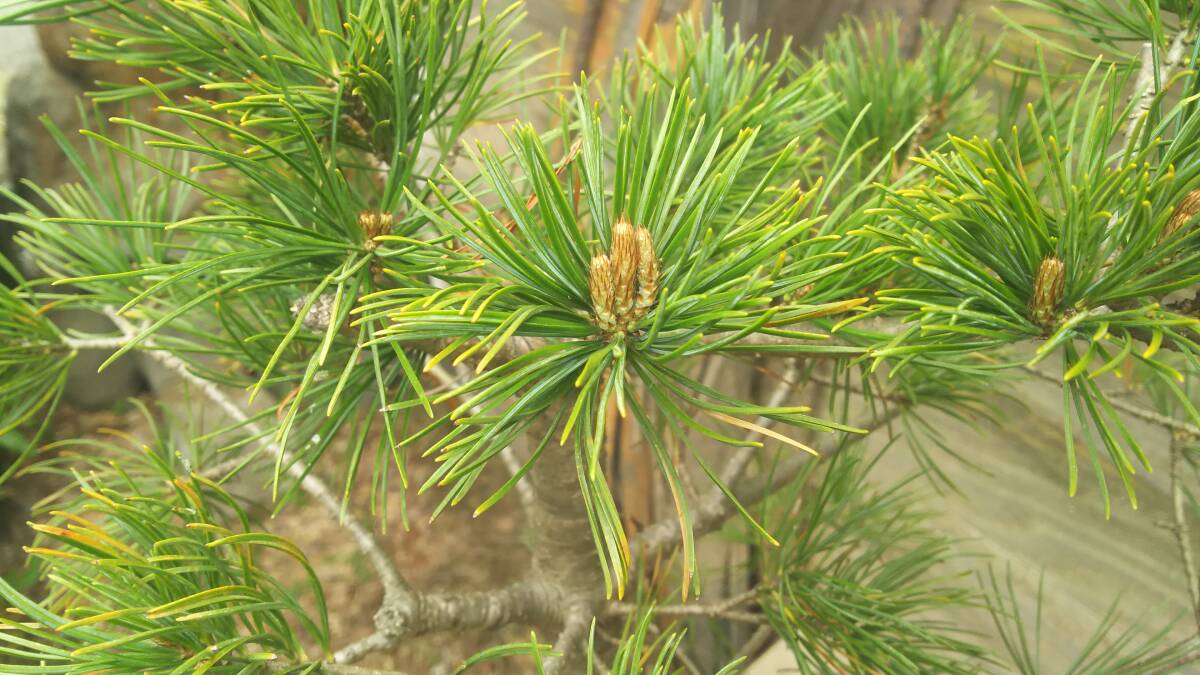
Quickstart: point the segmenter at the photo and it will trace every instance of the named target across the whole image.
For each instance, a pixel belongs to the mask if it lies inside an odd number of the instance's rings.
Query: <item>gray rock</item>
[[[0,139],[0,184],[24,198],[33,196],[20,182],[26,179],[42,186],[54,186],[76,179],[75,171],[40,119],[45,115],[71,139],[80,138],[73,132],[80,127],[77,98],[82,92],[80,85],[54,68],[43,53],[34,28],[27,26],[0,27]],[[72,366],[66,393],[67,402],[84,409],[105,408],[142,390],[142,381],[135,358],[122,359],[100,373],[96,370],[109,353],[86,351],[79,354]],[[54,312],[54,319],[63,329],[91,333],[107,333],[115,330],[109,320],[93,312],[71,310]],[[37,271],[27,269],[28,255],[22,255],[13,242],[16,226],[0,222],[0,253],[24,267],[23,272],[32,276]],[[2,203],[0,209],[7,211],[15,208],[11,203]]]
[[[69,139],[80,126],[78,98],[84,91],[70,79],[53,69],[43,55],[31,30],[23,37],[13,36],[13,41],[23,45],[20,57],[9,59],[0,48],[0,77],[7,82],[4,103],[4,132],[7,173],[14,184],[23,179],[28,179],[43,185],[55,185],[73,179],[75,175],[68,161],[46,129],[41,119],[44,115],[66,132]],[[5,44],[8,36],[0,31],[0,44]],[[7,27],[0,30],[7,31],[20,27]]]
[[[68,162],[39,119],[44,114],[62,128],[72,130],[79,127],[76,98],[83,90],[52,68],[44,56],[33,28],[26,26],[0,26],[0,139],[0,186],[13,190],[22,197],[30,196],[28,189],[21,186],[21,181],[27,179],[45,185],[60,184],[74,175]],[[12,241],[16,227],[4,222],[0,227],[0,252],[11,259],[20,260]],[[0,206],[7,211],[13,207],[6,203]]]
[[[112,362],[103,372],[98,372],[98,368],[111,354],[113,350],[81,350],[71,365],[65,396],[65,400],[76,408],[91,410],[107,408],[118,402],[140,393],[145,387],[144,380],[140,373],[140,361],[131,354]],[[73,331],[92,334],[116,333],[116,328],[108,318],[96,312],[84,310],[61,310],[53,313],[52,319],[64,332]]]

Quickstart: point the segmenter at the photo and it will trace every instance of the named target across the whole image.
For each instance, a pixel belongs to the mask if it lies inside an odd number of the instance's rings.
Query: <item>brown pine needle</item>
[[[820,456],[818,451],[790,437],[757,424],[715,411],[704,411],[711,416],[726,423],[769,437],[807,452],[816,457]]]

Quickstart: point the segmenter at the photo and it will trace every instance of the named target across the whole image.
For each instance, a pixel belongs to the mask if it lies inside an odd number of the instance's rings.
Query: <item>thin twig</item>
[[[718,616],[732,611],[736,608],[756,599],[763,588],[759,586],[733,596],[712,602],[704,603],[677,604],[655,606],[654,611],[655,615],[670,616],[696,615],[713,616]],[[638,605],[624,602],[614,602],[606,607],[605,613],[611,615],[626,615],[639,611]]]
[[[336,652],[333,659],[336,664],[350,663],[369,653],[388,649],[401,638],[440,631],[495,627],[520,621],[536,622],[557,620],[561,615],[561,595],[557,588],[541,582],[522,582],[492,591],[473,593],[421,593],[412,588],[400,574],[371,532],[351,516],[343,513],[340,500],[324,481],[306,470],[293,454],[272,441],[270,430],[265,430],[216,384],[202,378],[191,371],[186,362],[148,340],[143,340],[139,346],[146,354],[196,388],[246,430],[270,456],[286,466],[289,475],[299,480],[301,489],[312,497],[349,532],[358,547],[376,570],[383,588],[383,601],[375,618],[376,632]],[[64,338],[64,344],[75,349],[109,349],[131,343],[141,331],[110,308],[105,311],[122,333],[122,338]],[[389,673],[339,665],[326,667],[337,673]]]
[[[770,624],[759,627],[743,645],[736,656],[736,658],[751,658],[756,657],[761,650],[768,645],[775,634],[774,628]]]
[[[740,477],[758,450],[756,447],[743,447],[734,452],[723,469],[720,477],[723,483],[728,486],[736,482]],[[787,368],[765,406],[771,408],[778,408],[793,391],[796,383],[794,381],[799,370],[796,359],[787,359]],[[762,432],[755,431],[746,436],[746,442],[755,443],[761,440],[763,436]],[[758,426],[769,429],[774,421],[764,417],[759,417],[754,424]],[[723,494],[719,489],[714,487],[713,494]]]
[[[769,476],[765,476],[748,485],[730,485],[739,502],[744,506],[748,507],[761,501],[766,495],[794,478],[813,458],[807,455],[793,455],[775,466]],[[649,559],[678,541],[680,532],[678,519],[672,516],[664,518],[646,528],[630,541],[631,549],[639,554],[642,559]],[[715,489],[693,511],[693,533],[698,538],[720,527],[733,513],[732,503],[720,491]],[[883,414],[865,423],[853,425],[867,430],[867,435],[886,426],[912,404],[890,406]],[[836,447],[822,453],[820,459],[828,459],[852,443],[844,442]]]
[[[540,580],[525,580],[497,589],[475,592],[426,593],[414,590],[411,602],[385,603],[375,616],[376,632],[364,639],[340,650],[335,656],[335,663],[351,662],[369,653],[386,650],[403,638],[448,631],[456,632],[468,629],[492,629],[515,623],[549,623],[561,619],[562,595],[553,584]]]
[[[113,337],[95,337],[79,338],[68,336],[64,336],[62,340],[63,344],[72,349],[80,351],[91,350],[115,350],[123,346],[129,342],[129,337],[124,335]]]
[[[1119,398],[1109,398],[1108,402],[1114,407],[1134,417],[1177,433],[1182,433],[1196,437],[1200,437],[1200,427],[1144,408]],[[1030,366],[1021,366],[1022,371],[1035,377],[1057,385],[1061,387],[1064,383],[1061,379]]]
[[[1112,399],[1108,402],[1116,408],[1149,423],[1155,424],[1179,433],[1200,437],[1200,427],[1174,418],[1151,411],[1121,399]]]
[[[1182,672],[1184,666],[1200,660],[1200,638],[1193,638],[1191,646],[1179,656],[1164,662],[1160,654],[1155,654],[1147,658],[1129,665],[1124,672],[1154,675]]]
[[[714,607],[720,611],[728,610],[756,600],[763,591],[766,586],[760,585],[738,594],[714,603]]]
[[[1150,42],[1144,43],[1139,56],[1141,64],[1134,88],[1134,94],[1136,101],[1129,114],[1124,132],[1126,139],[1133,136],[1144,114],[1150,110],[1154,99],[1159,93],[1158,87],[1168,80],[1173,70],[1179,66],[1185,57],[1188,38],[1187,31],[1181,31],[1175,37],[1170,45],[1156,77],[1155,68],[1155,45]]]
[[[1154,84],[1154,56],[1155,48],[1153,42],[1147,42],[1142,45],[1139,53],[1140,69],[1134,85],[1133,96],[1137,97],[1135,105],[1131,109],[1126,121],[1124,136],[1127,138],[1133,135],[1142,115],[1149,109],[1156,92]]]
[[[563,670],[580,661],[578,657],[581,647],[585,645],[592,618],[592,611],[586,606],[572,607],[567,614],[561,630],[554,644],[554,649],[559,655],[548,659],[545,664],[545,675],[558,675],[563,672],[569,675],[569,671]]]
[[[1197,632],[1200,635],[1200,576],[1198,576],[1192,544],[1189,520],[1185,508],[1185,497],[1183,483],[1184,454],[1186,446],[1193,438],[1177,432],[1172,434],[1170,446],[1170,476],[1174,524],[1173,530],[1179,547],[1182,565],[1191,601]]]
[[[319,672],[325,675],[405,675],[404,671],[400,671],[338,664],[322,664]],[[302,664],[291,664],[281,663],[267,666],[273,672],[303,672]]]
[[[632,550],[646,559],[651,559],[653,555],[679,538],[679,519],[672,515],[661,519],[636,535],[630,543]],[[724,492],[715,486],[699,500],[693,515],[693,531],[698,535],[707,533],[724,521],[732,513],[732,508]],[[742,447],[733,453],[723,468],[719,477],[725,486],[733,487],[740,478],[757,451],[758,447]],[[767,407],[779,407],[795,387],[795,374],[798,370],[794,359],[789,359],[788,369],[767,402]],[[755,421],[758,426],[769,429],[773,421],[761,416]],[[748,442],[756,442],[762,439],[762,434],[756,430],[745,437]]]
[[[750,612],[722,608],[714,604],[692,604],[670,605],[655,608],[655,614],[670,617],[698,616],[757,625],[763,625],[767,623],[767,619],[763,615]],[[629,603],[620,602],[612,604],[606,608],[606,613],[617,615],[627,615],[638,611],[638,606]]]
[[[350,644],[334,653],[334,663],[347,664],[355,662],[368,654],[384,651],[389,649],[394,645],[396,640],[377,630],[365,638]]]
[[[142,341],[141,347],[146,354],[199,390],[233,420],[241,424],[258,442],[268,454],[287,467],[287,473],[300,481],[300,488],[312,497],[346,530],[377,573],[383,589],[384,604],[412,601],[414,592],[369,530],[341,508],[341,501],[327,484],[298,461],[294,455],[271,440],[258,424],[215,383],[204,379],[192,372],[187,363],[168,351],[157,349],[151,341]],[[134,339],[140,333],[134,325],[111,308],[106,308],[105,312],[123,334],[126,344]]]

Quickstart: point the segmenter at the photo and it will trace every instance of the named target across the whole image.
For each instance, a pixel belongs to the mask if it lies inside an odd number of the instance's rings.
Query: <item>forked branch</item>
[[[202,393],[231,419],[241,424],[272,458],[280,458],[289,475],[299,480],[301,489],[316,500],[345,530],[375,570],[382,584],[385,607],[413,603],[414,592],[370,531],[351,515],[344,513],[336,493],[318,476],[310,472],[288,451],[270,439],[271,435],[263,431],[255,421],[216,384],[194,374],[185,362],[167,350],[156,348],[152,340],[145,340],[140,345],[147,355],[177,375]],[[106,338],[94,340],[66,338],[66,344],[74,349],[104,348],[111,349],[133,341],[139,332],[136,326],[109,307],[104,311],[122,333],[120,338]]]

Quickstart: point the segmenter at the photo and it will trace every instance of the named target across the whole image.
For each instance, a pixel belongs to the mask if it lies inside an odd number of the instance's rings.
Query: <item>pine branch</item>
[[[554,584],[535,580],[526,580],[495,590],[459,593],[425,593],[413,591],[408,602],[385,602],[375,617],[376,633],[335,653],[335,663],[351,663],[370,653],[389,649],[402,639],[433,633],[474,629],[493,629],[513,623],[533,624],[560,621],[561,609],[561,594]]]
[[[1187,31],[1180,31],[1172,41],[1162,62],[1160,71],[1155,73],[1155,46],[1151,41],[1143,44],[1140,53],[1140,68],[1134,87],[1136,102],[1129,114],[1124,131],[1126,139],[1133,136],[1146,113],[1151,109],[1153,102],[1159,91],[1159,86],[1167,81],[1174,70],[1181,65],[1186,55],[1186,48],[1190,40]]]
[[[441,631],[499,627],[513,623],[562,625],[562,632],[555,648],[564,655],[547,660],[547,672],[570,672],[581,652],[577,644],[602,601],[603,584],[585,509],[580,497],[575,454],[562,448],[549,448],[532,467],[529,474],[530,490],[529,515],[533,569],[528,579],[498,590],[475,593],[414,593],[412,602],[385,602],[375,617],[376,633],[334,655],[337,663],[351,662],[368,653],[388,649],[401,639]],[[542,439],[551,431],[548,420],[538,420],[526,433],[529,438]],[[583,621],[582,635],[577,627]]]
[[[156,348],[152,341],[146,340],[140,344],[149,356],[196,388],[233,420],[243,424],[251,436],[256,438],[270,456],[281,459],[289,475],[300,480],[301,489],[315,499],[349,534],[359,549],[375,569],[383,588],[383,605],[411,604],[414,599],[413,589],[395,567],[372,533],[353,517],[343,512],[340,500],[322,479],[310,472],[289,452],[273,442],[266,440],[269,436],[216,384],[194,374],[185,362],[168,351]],[[99,343],[104,348],[110,348],[134,340],[140,330],[110,307],[105,312],[123,334],[121,338],[94,340],[65,338],[66,345],[76,349],[92,348]]]
[[[560,592],[553,586],[535,581],[518,583],[503,589],[477,593],[421,593],[412,588],[395,568],[372,534],[355,519],[342,512],[339,499],[321,479],[309,472],[287,451],[272,443],[261,441],[272,457],[281,457],[290,475],[301,479],[301,488],[320,503],[346,529],[377,572],[383,587],[383,600],[375,618],[376,632],[364,639],[340,650],[335,654],[334,663],[350,663],[369,653],[386,650],[402,638],[437,632],[477,628],[494,628],[514,622],[532,623],[553,620],[558,617]],[[264,432],[217,385],[197,376],[188,369],[187,364],[170,353],[156,348],[152,342],[146,341],[141,345],[149,355],[196,387],[233,419],[244,424],[253,437],[264,437]],[[126,342],[138,334],[137,327],[111,310],[106,312],[123,333],[121,340]],[[79,349],[103,341],[105,348],[113,348],[113,340],[91,341],[68,339],[68,344]],[[514,350],[528,345],[523,341],[514,341]],[[590,546],[590,537],[584,540]]]
[[[323,675],[406,675],[404,671],[399,671],[338,664],[322,664],[320,671]],[[273,672],[296,672],[297,665],[293,664],[272,664],[269,669]]]
[[[272,458],[281,458],[289,474],[301,480],[301,489],[311,496],[344,527],[375,569],[383,587],[383,600],[375,618],[376,632],[369,636],[338,651],[333,658],[336,664],[352,663],[369,653],[388,650],[403,638],[437,632],[475,628],[493,628],[516,622],[531,623],[553,621],[559,619],[561,591],[557,587],[538,582],[523,582],[495,591],[475,593],[421,593],[412,588],[395,568],[372,534],[355,519],[342,512],[340,500],[322,480],[304,468],[291,453],[266,440],[259,440]],[[139,345],[148,355],[198,389],[232,419],[243,424],[250,436],[261,439],[270,438],[219,386],[192,373],[185,362],[167,351],[160,349],[149,339]],[[126,345],[139,334],[138,328],[110,308],[104,311],[123,334],[117,337],[93,338],[63,337],[64,344],[71,349],[113,349]],[[499,357],[506,361],[528,352],[533,341],[514,338]],[[519,483],[525,503],[534,499],[530,485]],[[223,473],[228,467],[221,465],[207,469],[206,473]],[[590,536],[580,539],[591,553]],[[433,373],[440,378],[450,378],[449,373]]]
[[[545,661],[545,675],[571,674],[577,672],[579,663],[584,656],[583,649],[594,612],[591,607],[584,605],[571,607],[555,642],[555,651],[562,654]]]
[[[1195,437],[1200,437],[1200,427],[1141,407],[1119,398],[1112,397],[1108,400],[1112,406],[1141,420],[1170,431]],[[1061,387],[1064,383],[1060,378],[1043,372],[1032,366],[1025,365],[1020,368],[1024,372],[1037,378]]]
[[[970,131],[983,102],[972,94],[995,55],[965,23],[927,34],[921,57],[905,60],[896,21],[884,25],[873,44],[865,30],[840,31],[813,64],[765,59],[765,52],[724,38],[718,18],[701,37],[684,26],[674,46],[679,65],[639,54],[614,71],[613,98],[595,107],[585,79],[577,91],[577,115],[564,102],[561,137],[522,124],[507,134],[511,156],[483,148],[473,154],[479,175],[442,182],[432,165],[452,163],[468,124],[520,97],[505,96],[498,85],[530,62],[517,62],[507,40],[518,14],[503,13],[490,25],[469,0],[347,14],[337,2],[310,16],[238,0],[208,14],[168,3],[143,15],[119,10],[119,3],[0,1],[68,13],[112,3],[93,35],[76,46],[82,56],[163,69],[170,79],[160,85],[111,89],[102,101],[154,92],[162,96],[188,83],[223,92],[222,102],[163,108],[191,126],[195,139],[143,124],[157,142],[224,166],[243,180],[229,195],[197,183],[225,212],[179,221],[177,214],[95,213],[41,220],[43,268],[107,289],[89,305],[123,304],[131,278],[148,282],[161,304],[142,331],[110,311],[121,337],[64,337],[68,349],[117,349],[114,358],[135,346],[197,388],[249,433],[301,489],[337,519],[382,579],[374,634],[335,653],[326,673],[396,675],[345,664],[418,635],[530,622],[558,628],[549,673],[580,672],[589,625],[597,614],[644,613],[621,596],[632,561],[631,549],[648,558],[682,544],[684,600],[697,567],[694,539],[717,529],[744,506],[787,492],[802,495],[810,468],[806,455],[787,456],[767,472],[748,478],[749,466],[764,454],[762,439],[790,440],[772,430],[773,424],[839,434],[825,457],[836,456],[859,430],[782,405],[793,395],[799,369],[795,357],[899,359],[890,372],[917,367],[936,385],[900,388],[866,428],[875,431],[919,401],[977,404],[972,373],[995,379],[991,366],[962,365],[960,355],[1040,338],[1069,358],[1064,370],[1078,376],[1097,353],[1108,356],[1104,335],[1120,341],[1117,368],[1136,343],[1191,352],[1197,296],[1186,310],[1150,303],[1196,280],[1198,255],[1154,235],[1168,214],[1157,200],[1196,180],[1184,157],[1194,138],[1163,141],[1160,163],[1146,161],[1157,142],[1110,175],[1094,168],[1109,165],[1112,141],[1146,135],[1171,76],[1186,67],[1192,29],[1177,32],[1168,45],[1159,16],[1148,12],[1133,42],[1146,40],[1127,113],[1102,103],[1120,100],[1126,80],[1109,73],[1091,97],[1084,86],[1068,126],[1045,93],[1048,126],[1035,160],[1025,163],[1025,147],[953,139],[923,159],[913,155],[943,131]],[[459,503],[497,455],[514,477],[478,508],[482,511],[516,488],[529,520],[532,572],[523,581],[481,592],[426,592],[411,588],[370,531],[314,472],[317,453],[289,452],[290,417],[275,430],[152,333],[224,289],[269,292],[283,308],[315,278],[324,280],[295,308],[323,297],[352,316],[329,317],[317,356],[294,391],[292,417],[319,409],[304,393],[339,369],[326,364],[329,353],[349,353],[328,408],[356,412],[362,348],[371,347],[377,388],[371,393],[388,412],[407,411],[417,402],[458,406],[412,438],[455,428],[434,442],[439,467],[427,485],[451,486],[443,506]],[[608,401],[631,411],[657,457],[678,512],[642,530],[630,546],[603,470]],[[694,359],[719,353],[791,356],[777,389],[761,405],[726,395],[688,375]],[[180,258],[147,256],[153,264],[87,270],[88,246],[70,245],[70,224],[138,231],[162,228],[196,235],[187,246],[156,239],[154,247]],[[1112,407],[1173,432],[1171,470],[1175,527],[1194,614],[1200,631],[1200,594],[1182,486],[1183,439],[1200,437],[1200,427],[1115,399]],[[866,313],[884,318],[910,313],[912,329],[869,349],[800,327],[813,319],[862,311],[861,288],[881,289]],[[772,634],[768,623],[790,624],[759,596],[760,587],[715,603],[672,604],[653,612],[665,616],[705,616],[759,626],[744,651],[753,654]],[[701,463],[719,487],[697,492],[680,460],[691,429],[730,442],[729,460],[715,473]],[[298,380],[291,354],[309,355],[308,317],[296,317],[254,387]],[[657,649],[661,661],[700,671],[678,648],[683,635],[653,624],[647,611],[631,653],[639,670]],[[273,338],[268,313],[228,331],[207,353],[261,360],[253,343]],[[828,663],[855,662],[852,638],[814,622],[813,646],[791,644],[798,657],[835,655]],[[423,391],[410,350],[423,351],[443,389]],[[367,218],[391,223],[401,213],[407,230],[352,226],[363,203],[379,208]],[[1109,223],[1114,250],[1091,227],[1095,212],[1121,213]],[[810,571],[802,547],[782,546],[790,570]],[[735,438],[698,422],[705,414],[751,433]],[[435,364],[459,351],[456,363],[478,365],[475,378]],[[796,537],[838,520],[782,522]],[[577,139],[562,162],[551,163],[547,145]],[[537,443],[529,464],[512,449],[522,434]],[[1077,399],[1092,405],[1098,386],[1071,381]],[[153,167],[134,145],[92,135]],[[876,181],[905,174],[906,190],[881,190]],[[390,376],[375,351],[382,345],[398,357]],[[216,323],[171,325],[177,335],[210,330]],[[255,131],[225,135],[235,115]],[[1080,339],[1092,335],[1086,356],[1070,366]],[[241,295],[246,315],[259,315],[253,292]],[[890,612],[884,599],[861,597],[881,616]],[[1059,128],[1087,128],[1095,134],[1064,138]],[[218,282],[195,296],[188,279]],[[1072,184],[1048,189],[1048,176],[1070,176]],[[1127,208],[1127,194],[1150,206],[1135,213]],[[1091,204],[1068,195],[1115,195]],[[813,380],[860,395],[849,383]],[[205,468],[222,476],[242,462]],[[361,327],[351,346],[339,330]],[[960,642],[955,655],[982,658]]]
[[[654,610],[655,616],[676,617],[702,616],[717,619],[763,625],[768,621],[765,616],[742,610],[736,608],[757,599],[763,587],[756,587],[737,595],[712,602],[655,606]],[[625,616],[639,612],[639,606],[624,602],[614,602],[605,607],[605,614],[617,616]]]
[[[115,337],[96,337],[78,338],[63,336],[63,344],[70,349],[81,351],[92,350],[111,350],[119,348],[123,346],[129,342],[131,336],[124,335]]]
[[[281,458],[290,476],[301,480],[301,488],[312,497],[349,532],[356,544],[375,569],[382,584],[385,598],[402,598],[410,595],[412,589],[377,542],[371,532],[350,515],[343,513],[340,500],[322,479],[308,471],[290,452],[272,442],[261,440],[261,444],[272,458]],[[146,341],[144,345],[149,356],[180,376],[188,383],[198,388],[211,401],[216,404],[234,421],[244,423],[251,436],[263,438],[264,432],[218,385],[194,374],[182,360],[167,351],[155,348],[152,342]],[[130,341],[138,335],[137,327],[110,309],[105,312]]]

